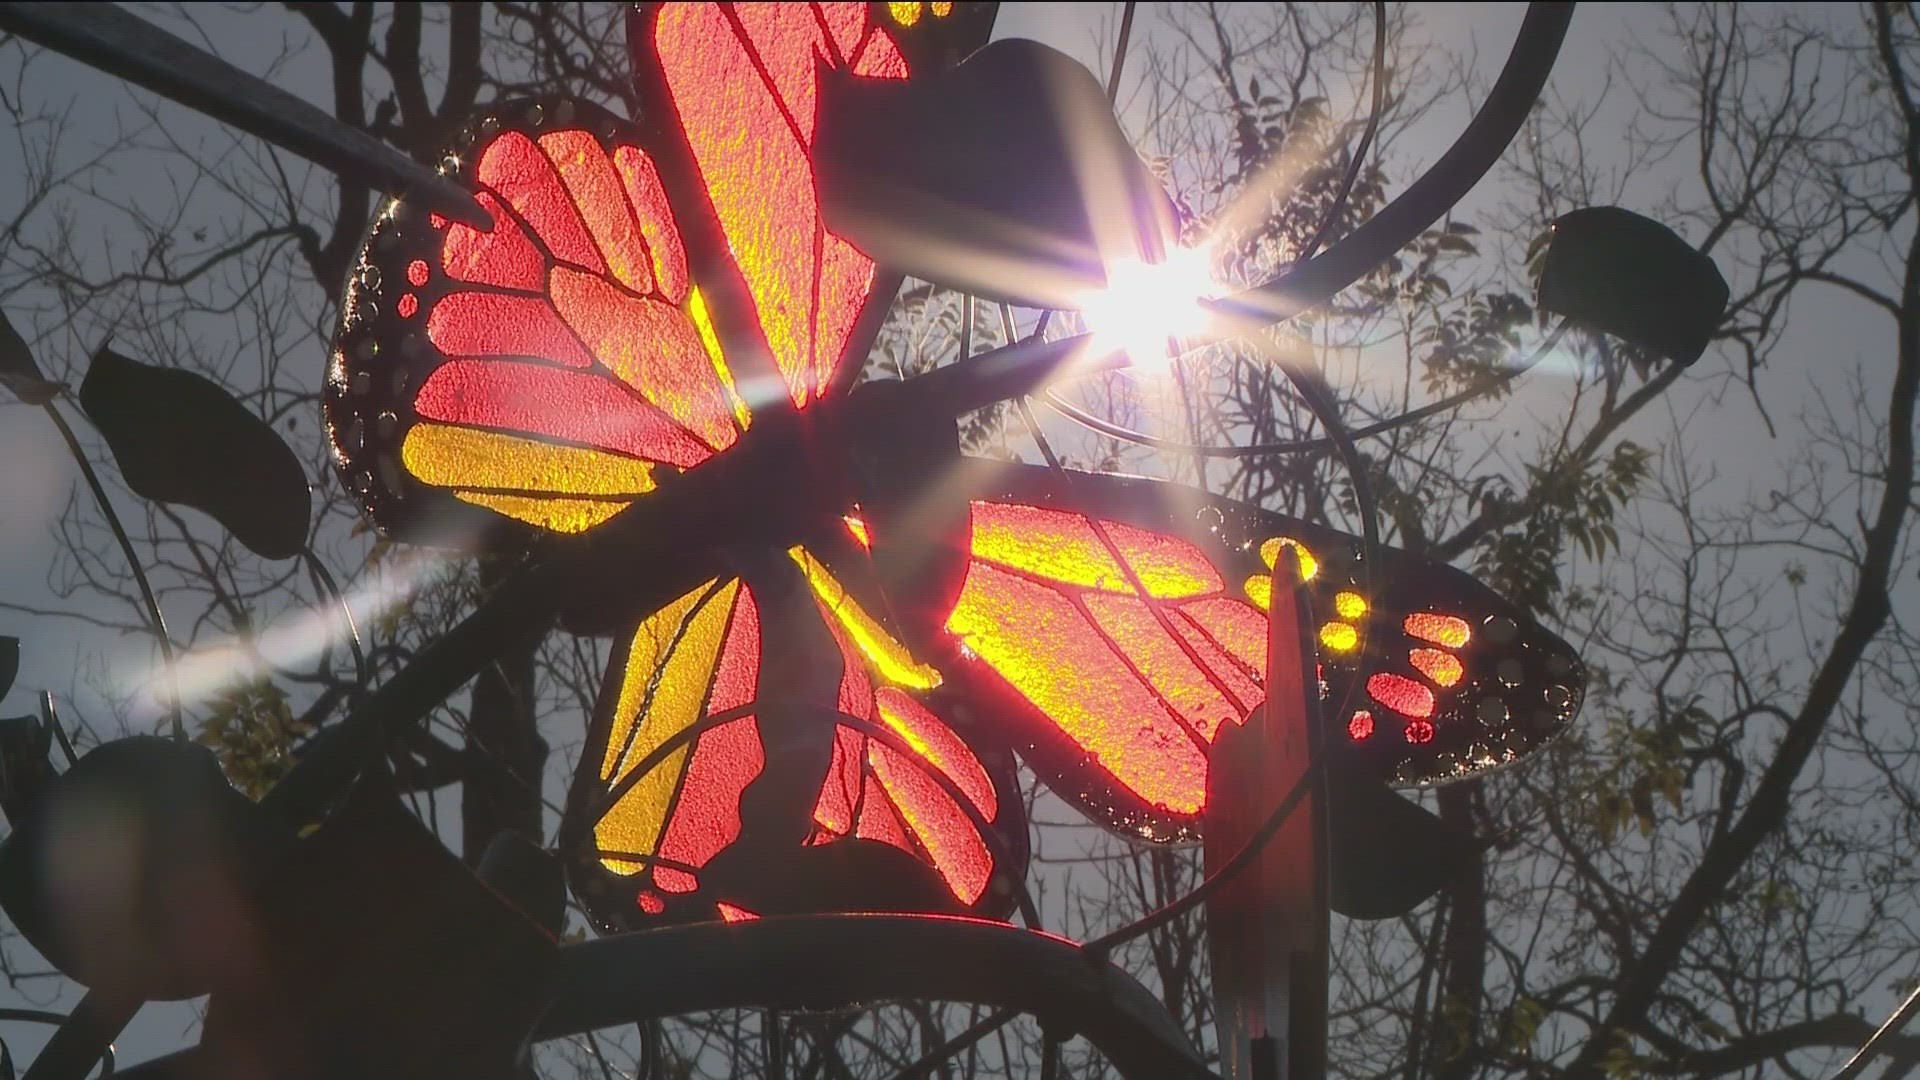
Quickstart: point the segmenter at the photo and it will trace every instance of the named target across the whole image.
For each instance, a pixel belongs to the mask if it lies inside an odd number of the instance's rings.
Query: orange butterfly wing
[[[490,233],[391,203],[375,221],[347,289],[325,399],[337,462],[378,523],[410,539],[435,536],[447,524],[444,497],[549,531],[577,532],[594,526],[656,486],[658,469],[687,469],[734,444],[750,420],[715,338],[654,162],[641,147],[638,129],[591,105],[562,101],[503,106],[473,124],[469,148],[448,157],[494,220]]]
[[[1200,830],[1210,748],[1265,697],[1268,593],[1275,561],[1294,557],[1311,593],[1321,694],[1334,715],[1335,751],[1393,784],[1429,784],[1469,776],[1518,760],[1567,728],[1582,703],[1585,673],[1571,647],[1512,604],[1454,568],[1386,548],[1370,574],[1361,564],[1355,539],[1332,530],[1159,481],[1013,465],[996,467],[947,495],[971,500],[969,539],[939,572],[960,577],[943,623],[953,651],[940,665],[948,681],[940,693],[980,716],[995,716],[1037,774],[1064,798],[1119,831],[1156,841],[1188,840]],[[889,535],[876,523],[871,548],[877,562],[888,559]]]
[[[327,424],[339,469],[377,524],[404,539],[470,541],[472,532],[515,522],[561,533],[589,530],[658,485],[660,470],[685,470],[734,444],[756,410],[802,408],[851,384],[897,281],[822,225],[809,157],[818,84],[824,67],[868,78],[904,78],[909,61],[867,4],[665,4],[637,9],[630,22],[637,79],[654,125],[641,128],[583,101],[526,101],[498,107],[468,126],[445,156],[442,170],[474,184],[495,228],[486,234],[392,202],[377,217],[349,275],[325,393]],[[942,59],[985,38],[992,9],[965,15],[939,4],[912,34],[919,52]]]
[[[1098,537],[1086,515],[1043,507],[982,501],[974,503],[972,561],[947,627],[967,655],[1003,680],[1112,783],[1156,812],[1182,819],[1197,817],[1205,802],[1208,750],[1224,725],[1240,723],[1264,697],[1266,617],[1252,605],[1229,594],[1226,582],[1199,549],[1178,538],[1107,521],[1107,534],[1160,609],[1158,617]],[[1163,838],[1143,820],[1136,827],[1149,838]]]
[[[906,78],[908,63],[866,4],[668,4],[652,9],[636,32],[644,55],[635,64],[647,86],[651,55],[691,157],[701,193],[710,207],[755,313],[761,345],[770,354],[794,406],[803,407],[826,394],[873,289],[875,265],[822,224],[810,158],[819,78],[827,67],[871,78]]]
[[[815,831],[808,843],[824,844],[851,835],[885,843],[931,863],[956,899],[968,906],[981,904],[996,865],[993,853],[968,813],[934,774],[944,775],[988,825],[996,823],[1001,813],[999,789],[978,756],[933,713],[897,686],[874,687],[870,663],[826,611],[844,660],[839,710],[878,724],[906,745],[907,751],[844,724],[836,730],[833,757],[814,814]]]
[[[1004,763],[990,768],[969,745],[898,685],[856,643],[847,617],[808,597],[797,570],[789,565],[781,605],[800,604],[769,614],[751,585],[741,578],[720,578],[693,590],[644,621],[612,661],[571,794],[563,832],[574,888],[596,923],[607,930],[725,914],[716,904],[751,912],[779,883],[775,868],[749,897],[705,881],[708,864],[743,837],[743,800],[752,784],[804,774],[806,755],[769,747],[763,738],[766,719],[816,725],[826,743],[818,778],[807,781],[812,814],[803,845],[814,848],[856,838],[889,846],[927,868],[950,895],[954,910],[998,916],[1007,908],[1008,892],[989,888],[996,874],[1024,874],[1024,822],[1010,771]],[[834,683],[823,688],[812,673],[823,666],[792,634],[795,615],[808,620],[840,659]],[[890,738],[791,711],[793,700],[811,695],[820,705],[873,724]]]

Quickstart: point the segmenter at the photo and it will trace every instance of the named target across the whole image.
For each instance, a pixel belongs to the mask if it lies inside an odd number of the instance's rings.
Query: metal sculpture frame
[[[732,1006],[797,1007],[889,998],[963,1001],[1035,1015],[1051,1034],[1083,1035],[1128,1078],[1211,1076],[1153,994],[1106,959],[1112,945],[1193,907],[1216,879],[1195,895],[1088,946],[1007,925],[920,916],[811,916],[648,930],[560,948],[560,991],[534,1036],[545,1040],[619,1023]],[[558,544],[507,580],[472,613],[318,736],[261,807],[287,821],[312,821],[356,778],[373,747],[414,725],[500,654],[538,642],[565,610],[639,611],[669,599],[708,571],[698,558],[665,543],[667,536],[725,528],[740,536],[779,539],[824,511],[839,512],[847,470],[818,449],[828,442],[855,449],[887,432],[886,419],[856,396],[825,421],[846,436],[824,442],[773,422],[757,426],[733,451],[702,465],[579,540]],[[456,219],[485,223],[472,195],[382,143],[110,4],[3,3],[0,27],[229,123],[349,177],[422,202]],[[1352,234],[1261,286],[1213,305],[1217,338],[1264,328],[1327,302],[1436,222],[1490,170],[1528,117],[1558,56],[1573,4],[1531,3],[1503,69],[1469,126],[1428,172]],[[1054,341],[1027,339],[907,381],[902,388],[925,406],[955,418],[989,404],[1040,392],[1065,369],[1080,374],[1118,367],[1123,358],[1097,355],[1082,335]],[[81,1080],[100,1062],[139,1004],[90,994],[65,1020],[26,1073],[27,1080]],[[121,1071],[132,1077],[191,1076],[196,1052],[191,1049]],[[1247,845],[1256,847],[1298,800],[1289,797]],[[939,1049],[952,1053],[965,1034]]]

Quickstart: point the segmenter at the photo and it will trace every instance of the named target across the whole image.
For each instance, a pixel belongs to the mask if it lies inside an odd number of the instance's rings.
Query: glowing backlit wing
[[[575,892],[603,930],[770,911],[912,908],[999,917],[1009,908],[1011,892],[994,879],[1022,876],[1026,854],[1024,819],[1009,760],[978,753],[907,691],[931,672],[914,666],[812,559],[796,548],[784,564],[706,583],[644,621],[613,658],[575,780],[561,837]],[[827,857],[835,882],[799,882],[790,864],[817,858]],[[890,739],[834,722],[833,710],[875,725]],[[708,873],[731,858],[746,874]],[[832,846],[860,857],[833,860]]]
[[[872,78],[907,78],[908,62],[865,4],[665,4],[635,14],[636,72],[643,89],[656,78],[664,89],[705,198],[753,307],[763,349],[771,356],[793,404],[803,407],[826,393],[874,283],[874,263],[823,228],[810,158],[819,80],[831,70]]]
[[[501,104],[473,120],[445,152],[442,171],[474,186],[495,227],[484,233],[393,201],[381,209],[351,267],[325,389],[325,417],[339,470],[378,526],[407,540],[466,542],[511,523],[564,533],[589,530],[656,486],[663,471],[685,470],[736,443],[757,411],[802,408],[846,386],[858,371],[898,277],[877,277],[873,263],[821,227],[809,158],[817,81],[835,70],[866,78],[906,78],[911,56],[942,64],[985,38],[992,12],[845,4],[645,5],[632,14],[635,72],[652,123],[642,128],[587,102],[557,99]]]
[[[325,396],[328,425],[338,463],[379,524],[413,538],[487,518],[444,514],[453,499],[497,516],[564,533],[589,529],[656,485],[658,471],[687,469],[735,443],[750,419],[718,348],[655,165],[634,127],[595,106],[563,100],[502,105],[471,125],[447,156],[449,169],[474,183],[494,226],[488,233],[392,202],[376,218],[347,287]]]
[[[1045,468],[1009,466],[972,494],[971,536],[962,585],[946,623],[957,654],[941,662],[947,696],[1009,725],[1028,763],[1060,794],[1118,830],[1153,840],[1186,840],[1196,832],[1205,798],[1207,753],[1223,727],[1239,723],[1263,697],[1269,572],[1283,554],[1298,559],[1312,594],[1323,699],[1332,711],[1339,752],[1397,785],[1424,785],[1470,776],[1515,760],[1567,728],[1580,706],[1586,675],[1572,649],[1517,608],[1458,570],[1390,549],[1370,576],[1363,570],[1354,537],[1159,481],[1073,472],[1070,484]],[[1097,518],[1125,561],[1116,561],[1091,524]],[[876,532],[873,550],[882,553],[887,537]]]

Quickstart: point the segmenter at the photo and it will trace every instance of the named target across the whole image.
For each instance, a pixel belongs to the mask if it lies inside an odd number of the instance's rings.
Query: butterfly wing
[[[1225,726],[1239,723],[1263,697],[1270,567],[1283,555],[1299,559],[1311,589],[1323,699],[1333,714],[1339,754],[1398,785],[1425,785],[1475,775],[1527,754],[1569,726],[1581,703],[1585,673],[1571,647],[1510,603],[1454,568],[1388,548],[1369,574],[1352,536],[1164,482],[1015,465],[991,470],[971,488],[971,527],[961,584],[945,625],[956,649],[940,663],[949,680],[940,693],[972,713],[1004,717],[1029,765],[1058,793],[1117,830],[1156,841],[1186,840],[1196,833],[1205,798],[1207,753]],[[1125,562],[1116,561],[1092,523],[1097,519]],[[876,559],[884,558],[885,533],[871,537]]]
[[[643,149],[640,129],[587,102],[525,101],[492,109],[463,131],[446,157],[446,170],[474,184],[494,226],[488,233],[390,201],[374,220],[347,285],[325,396],[326,419],[337,464],[378,525],[406,539],[437,539],[511,522],[564,533],[590,529],[657,485],[659,473],[688,469],[735,443],[751,419],[716,340],[652,157]]]
[[[473,184],[495,227],[484,233],[392,201],[379,212],[351,268],[325,388],[326,422],[341,475],[383,530],[408,540],[462,542],[534,529],[578,533],[605,521],[672,472],[693,467],[736,442],[755,414],[801,409],[846,386],[857,373],[898,279],[878,276],[872,263],[821,226],[809,160],[814,94],[823,70],[839,68],[863,78],[906,78],[912,58],[933,66],[986,39],[993,5],[924,5],[907,25],[891,4],[748,5],[673,4],[636,7],[631,21],[636,77],[650,110],[646,124],[630,124],[589,103],[559,98],[497,105],[463,129],[443,157],[443,172]]]
[[[899,651],[863,632],[877,626],[801,548],[792,553],[813,582],[820,613],[832,630],[842,658],[839,710],[875,725],[871,732],[844,725],[836,730],[833,758],[814,811],[809,845],[828,844],[851,837],[890,845],[932,866],[960,910],[1006,914],[1010,891],[993,888],[995,874],[1023,873],[1026,842],[1022,810],[1010,760],[983,755],[906,689],[896,683]]]
[[[899,684],[898,646],[891,661],[866,633],[876,626],[797,548],[789,558],[707,583],[646,619],[613,657],[576,774],[561,832],[574,890],[597,925],[609,931],[738,913],[906,909],[1001,917],[1012,893],[994,880],[1023,876],[1027,851],[1023,813],[1009,758],[976,750]]]
[[[662,104],[655,117],[663,175],[683,218],[701,281],[712,281],[718,330],[728,353],[755,376],[748,398],[783,396],[799,409],[851,384],[859,369],[900,280],[877,272],[872,261],[824,227],[811,158],[819,85],[834,73],[873,79],[902,79],[948,65],[987,40],[996,4],[799,3],[795,4],[644,4],[631,9],[628,32],[641,99]]]

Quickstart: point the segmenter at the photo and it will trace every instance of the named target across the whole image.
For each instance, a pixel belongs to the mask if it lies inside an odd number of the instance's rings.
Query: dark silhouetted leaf
[[[302,841],[257,908],[263,976],[250,986],[214,991],[200,1043],[209,1076],[246,1075],[314,1080],[320,1077],[403,1077],[427,1080],[506,1078],[551,996],[558,951],[553,939],[477,879],[401,801],[384,778],[365,774],[313,834]]]
[[[813,161],[828,227],[882,263],[930,281],[965,289],[981,296],[1039,307],[1074,307],[1078,296],[1105,283],[1104,259],[1154,260],[1178,224],[1171,203],[1121,131],[1097,77],[1069,56],[1032,41],[1009,39],[991,43],[948,72],[906,82],[833,75],[823,84]]]
[[[1554,222],[1540,278],[1540,306],[1588,328],[1602,331],[1685,366],[1702,356],[1729,300],[1730,288],[1712,260],[1665,226],[1620,207],[1591,207],[1571,212]]]
[[[1474,843],[1433,813],[1398,794],[1376,778],[1340,766],[1337,760],[1330,765],[1328,779],[1328,825],[1330,841],[1331,907],[1348,918],[1373,920],[1399,917],[1414,909],[1453,879],[1471,862]]]
[[[292,834],[229,786],[212,752],[189,743],[142,735],[97,746],[54,780],[0,846],[0,905],[25,938],[62,972],[83,985],[120,1000],[181,1000],[251,976],[252,928],[245,917],[292,843]],[[81,880],[59,871],[79,864],[95,868]]]
[[[193,507],[214,516],[241,543],[265,558],[290,558],[304,547],[310,512],[310,495],[301,462],[271,428],[212,381],[193,373],[143,364],[104,348],[97,353],[80,389],[81,406],[103,433],[128,485],[143,498]]]
[[[61,388],[61,384],[46,379],[39,369],[25,340],[5,317],[0,313],[0,383],[20,400],[28,404],[41,405],[51,401]]]

